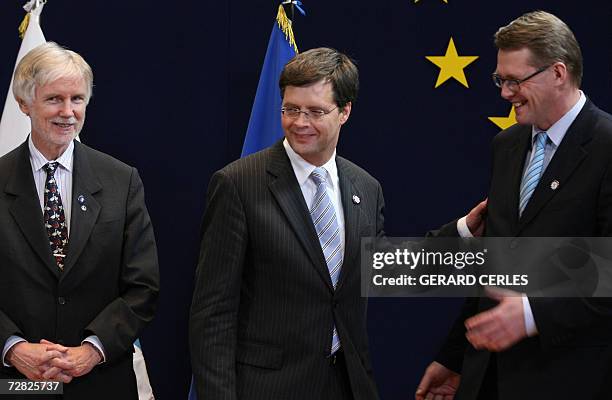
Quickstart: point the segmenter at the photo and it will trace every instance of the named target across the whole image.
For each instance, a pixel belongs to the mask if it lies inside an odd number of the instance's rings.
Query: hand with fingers
[[[52,365],[53,361],[61,358],[65,355],[66,349],[55,345],[50,346],[51,342],[44,343],[35,343],[21,342],[14,345],[9,351],[6,356],[7,361],[27,378],[34,381],[47,380],[56,380],[65,383],[69,383],[73,378],[65,374],[60,370],[55,369]]]
[[[61,352],[62,356],[55,358],[50,361],[51,368],[43,374],[43,377],[52,376],[59,373],[67,375],[73,378],[82,376],[88,373],[98,364],[102,361],[102,357],[96,348],[90,343],[86,342],[79,346],[73,347],[67,347],[44,340],[40,342],[48,345],[50,349]]]
[[[415,396],[415,400],[453,400],[455,394],[459,385],[460,379],[460,375],[441,364],[434,361],[427,368],[418,386]]]
[[[466,223],[469,229],[473,236],[478,237],[482,236],[484,232],[485,222],[486,218],[487,210],[488,199],[485,199],[474,207],[466,216]]]
[[[466,335],[469,342],[477,349],[485,349],[489,351],[497,352],[504,351],[528,336],[525,325],[522,295],[521,293],[499,288],[488,287],[485,290],[486,295],[492,299],[498,301],[498,305],[491,309],[482,312],[470,318],[465,321],[465,326],[467,330]]]

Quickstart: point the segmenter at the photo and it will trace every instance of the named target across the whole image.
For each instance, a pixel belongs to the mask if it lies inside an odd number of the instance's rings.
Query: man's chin
[[[308,141],[301,139],[291,138],[293,139],[288,141],[292,149],[298,154],[307,153],[312,150],[312,145],[313,144]]]
[[[532,118],[530,118],[530,116],[526,114],[518,114],[517,112],[516,119],[517,123],[520,125],[532,125],[533,123]]]
[[[69,144],[72,140],[78,136],[78,131],[73,130],[69,132],[59,132],[54,135],[53,140],[56,144],[60,145],[65,144]]]

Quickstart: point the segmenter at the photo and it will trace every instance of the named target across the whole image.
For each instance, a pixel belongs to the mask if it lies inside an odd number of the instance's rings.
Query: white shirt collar
[[[580,91],[580,98],[573,107],[546,131],[549,139],[554,145],[558,147],[567,132],[567,131],[582,109],[586,102],[586,97],[582,91]],[[534,126],[532,126],[532,142],[535,137],[540,131]]]
[[[286,138],[283,141],[283,145],[289,158],[298,182],[301,187],[309,178],[312,172],[316,167],[304,159],[292,149]],[[327,172],[332,179],[328,179],[328,186],[334,189],[336,179],[333,179],[338,176],[336,161],[335,162],[336,154],[335,149],[330,159],[324,164],[322,166]]]
[[[32,165],[35,171],[39,171],[43,166],[49,162],[58,162],[62,167],[68,171],[72,171],[73,160],[74,144],[74,140],[70,142],[68,148],[55,160],[47,160],[45,156],[36,148],[32,140],[31,134],[28,138],[28,144],[30,152],[30,156]]]

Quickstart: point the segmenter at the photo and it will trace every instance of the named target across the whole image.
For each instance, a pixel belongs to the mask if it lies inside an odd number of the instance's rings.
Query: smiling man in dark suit
[[[234,162],[214,174],[210,182],[202,232],[202,240],[190,321],[190,346],[195,382],[199,398],[209,400],[266,399],[348,399],[371,400],[378,398],[371,370],[366,329],[366,299],[360,296],[360,238],[379,236],[383,233],[383,195],[379,183],[364,170],[335,153],[341,127],[347,122],[358,91],[358,71],[348,57],[332,49],[320,48],[300,53],[285,66],[280,79],[282,99],[281,121],[286,138],[267,149]]]
[[[575,37],[567,25],[552,14],[539,11],[523,15],[498,31],[494,37],[498,52],[494,82],[501,90],[501,96],[515,107],[518,124],[498,134],[493,141],[493,162],[485,235],[492,237],[584,237],[610,236],[612,232],[612,116],[598,109],[580,89],[582,74],[582,55]],[[557,399],[610,399],[611,366],[612,316],[609,299],[559,298],[532,297],[527,294],[493,291],[490,299],[469,299],[436,361],[428,367],[417,392],[416,398],[504,400]],[[442,231],[456,229],[452,224]]]
[[[143,185],[135,169],[75,141],[83,126],[86,108],[92,92],[93,73],[81,56],[51,42],[36,47],[20,61],[14,73],[13,91],[22,111],[31,118],[31,134],[25,143],[0,159],[0,342],[3,346],[1,378],[53,379],[65,382],[63,399],[137,399],[137,392],[132,363],[132,343],[145,325],[153,318],[158,290],[158,264],[153,230],[144,201]]]

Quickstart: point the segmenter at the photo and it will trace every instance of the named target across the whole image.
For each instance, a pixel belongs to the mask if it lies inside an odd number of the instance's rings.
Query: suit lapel
[[[357,196],[360,200],[363,198],[358,188],[355,180],[345,162],[342,158],[337,157],[336,160],[338,171],[344,219],[345,242],[343,263],[336,291],[340,290],[347,277],[351,272],[348,271],[349,268],[361,268],[359,264],[351,261],[360,253],[360,219],[361,209],[360,202],[353,202],[353,196]]]
[[[269,184],[269,188],[289,222],[289,224],[299,240],[302,244],[308,256],[317,270],[321,277],[330,289],[333,290],[330,276],[317,235],[301,191],[290,162],[281,141],[279,141],[269,149],[270,156],[267,170],[273,177]]]
[[[74,155],[73,184],[71,222],[71,226],[68,245],[68,250],[65,263],[64,271],[62,276],[66,276],[70,271],[81,254],[89,238],[97,220],[101,207],[94,195],[102,189],[102,186],[94,173],[85,149],[79,142],[75,141]],[[79,196],[83,196],[85,209],[83,210],[79,201]]]
[[[19,147],[14,169],[12,176],[9,180],[5,189],[7,193],[17,196],[15,200],[10,207],[10,212],[18,225],[26,240],[45,265],[55,276],[59,278],[60,272],[55,261],[52,257],[47,233],[44,227],[42,210],[33,177],[31,164],[29,158],[28,142],[27,141]]]
[[[568,130],[562,141],[542,176],[519,221],[519,233],[540,211],[555,195],[557,191],[551,188],[551,183],[556,180],[561,186],[565,185],[573,172],[588,154],[583,144],[589,141],[592,137],[593,111],[592,113],[593,104],[588,100],[581,111]]]
[[[513,230],[517,227],[517,223],[519,218],[519,205],[520,189],[525,161],[526,155],[531,145],[531,131],[530,127],[524,126],[519,133],[514,145],[508,149],[507,157],[506,157],[509,173],[509,191],[507,199],[510,215],[512,215]]]

